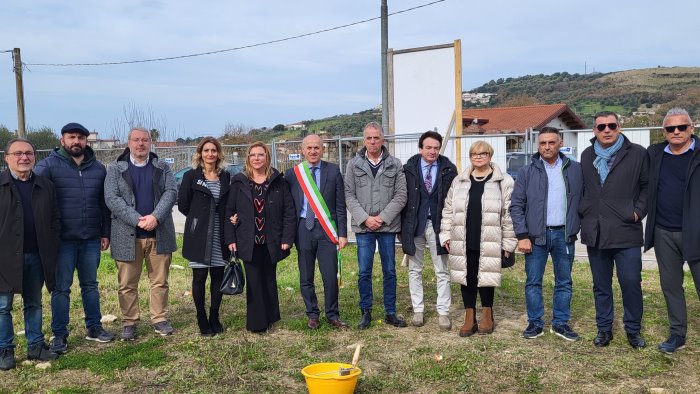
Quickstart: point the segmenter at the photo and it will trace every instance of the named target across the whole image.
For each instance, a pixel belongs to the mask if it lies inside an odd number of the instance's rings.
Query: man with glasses
[[[424,263],[424,250],[428,248],[435,272],[437,292],[436,309],[438,313],[438,326],[444,330],[452,329],[449,314],[451,302],[449,268],[447,260],[448,252],[439,242],[440,225],[445,198],[453,180],[457,175],[457,167],[446,157],[439,154],[443,138],[439,133],[429,130],[420,136],[418,143],[419,153],[410,158],[403,167],[406,179],[407,202],[401,214],[401,233],[400,238],[403,251],[409,258],[409,287],[414,315],[411,322],[416,327],[423,326],[425,308],[424,304],[422,275]]]
[[[15,369],[16,363],[14,352],[14,332],[11,312],[13,304],[14,294],[21,294],[23,299],[25,334],[27,345],[27,358],[31,360],[49,361],[57,358],[58,354],[51,352],[44,340],[42,329],[42,287],[45,283],[49,292],[53,291],[55,280],[55,260],[59,244],[60,222],[54,186],[47,178],[34,174],[32,170],[35,162],[35,148],[27,139],[12,139],[5,148],[5,161],[8,168],[0,173],[0,246],[0,328],[0,370]]]
[[[592,145],[583,151],[581,159],[584,182],[584,192],[579,209],[581,220],[581,242],[586,245],[592,275],[598,333],[593,343],[596,347],[608,346],[613,337],[613,297],[612,284],[613,268],[615,268],[622,294],[624,310],[623,320],[628,342],[634,348],[644,348],[646,344],[640,333],[643,310],[643,299],[641,285],[641,248],[643,244],[643,230],[641,221],[647,213],[647,197],[649,161],[646,149],[629,141],[620,131],[618,114],[606,111],[595,114],[593,131],[595,136],[591,141]]]
[[[578,209],[583,189],[583,178],[580,164],[567,158],[560,150],[563,144],[563,140],[557,128],[545,127],[540,130],[538,137],[538,152],[534,154],[530,163],[519,170],[511,198],[510,212],[518,242],[518,250],[525,254],[525,264],[526,278],[525,293],[528,319],[528,325],[522,334],[525,339],[533,339],[542,335],[544,326],[544,306],[542,292],[542,282],[548,256],[551,254],[554,274],[554,289],[552,307],[552,319],[550,332],[570,341],[578,341],[579,335],[569,327],[572,280],[571,273],[576,240],[580,227]]]
[[[363,148],[349,161],[344,178],[346,205],[352,217],[352,228],[356,236],[359,272],[358,277],[358,285],[362,315],[358,328],[367,329],[371,324],[371,310],[373,301],[372,282],[372,271],[375,249],[379,250],[383,276],[385,322],[396,327],[406,327],[405,320],[396,314],[396,293],[395,244],[396,234],[401,231],[401,211],[406,202],[406,180],[400,160],[392,156],[384,146],[384,136],[381,126],[375,122],[370,122],[363,129]]]
[[[699,299],[700,297],[700,210],[698,203],[700,196],[700,159],[698,139],[694,134],[694,126],[689,114],[684,108],[672,108],[667,113],[663,121],[665,142],[652,145],[648,148],[650,163],[649,188],[649,212],[646,223],[645,251],[654,247],[658,264],[661,287],[666,303],[671,335],[657,347],[662,352],[670,354],[685,346],[687,329],[687,312],[684,291],[684,274],[683,267],[686,262],[690,269]]]
[[[51,351],[57,353],[67,352],[67,344],[71,287],[77,269],[85,320],[87,340],[104,343],[114,340],[114,335],[102,328],[97,272],[101,256],[101,251],[109,248],[110,214],[104,202],[104,181],[106,173],[104,165],[97,160],[94,152],[87,144],[88,130],[79,123],[69,123],[62,128],[61,147],[56,149],[46,158],[37,163],[35,172],[48,178],[54,183],[61,216],[61,240],[56,265],[56,285],[51,297],[53,339],[51,343]]]
[[[105,183],[105,202],[112,213],[111,232],[111,255],[117,263],[119,284],[118,297],[123,320],[122,340],[128,341],[136,339],[137,325],[140,319],[138,292],[138,286],[145,259],[150,285],[150,316],[155,332],[163,336],[171,335],[174,331],[168,320],[168,296],[169,292],[168,277],[172,254],[177,249],[172,211],[177,195],[177,186],[173,175],[168,165],[151,152],[151,142],[149,130],[141,127],[135,127],[129,133],[128,146],[122,155],[114,162],[108,165]]]

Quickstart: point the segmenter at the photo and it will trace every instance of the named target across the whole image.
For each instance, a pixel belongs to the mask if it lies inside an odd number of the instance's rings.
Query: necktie
[[[305,226],[307,230],[312,230],[314,226],[315,215],[307,198],[306,215],[306,219]],[[315,175],[317,168],[316,166],[310,168],[311,175],[314,182],[315,184],[316,182],[316,175]]]
[[[426,189],[430,193],[432,190],[432,185],[433,187],[432,180],[432,168],[434,164],[431,164],[427,166],[427,170],[426,175],[424,180]]]

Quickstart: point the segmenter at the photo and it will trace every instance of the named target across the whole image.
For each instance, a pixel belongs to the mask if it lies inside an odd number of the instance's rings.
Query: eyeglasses
[[[691,125],[687,124],[683,124],[685,125],[669,126],[664,127],[664,130],[668,133],[674,133],[676,129],[676,128],[681,132],[685,132],[688,128]]]
[[[596,129],[601,132],[605,130],[606,127],[610,128],[609,129],[614,131],[615,130],[618,128],[618,124],[616,123],[606,123],[608,124],[602,123],[604,124],[600,124],[596,125]]]
[[[18,151],[9,153],[6,154],[14,156],[16,159],[20,159],[23,155],[27,157],[28,158],[33,158],[35,155],[35,153],[31,151],[21,152],[22,151]]]
[[[149,143],[150,141],[150,139],[148,138],[140,138],[142,139],[137,138],[133,138],[129,140],[135,143]]]
[[[489,156],[489,153],[487,152],[482,152],[478,153],[471,153],[470,156],[472,158],[484,158]]]

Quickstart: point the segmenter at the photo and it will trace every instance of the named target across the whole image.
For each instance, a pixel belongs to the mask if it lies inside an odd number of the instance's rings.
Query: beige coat
[[[512,253],[516,247],[517,243],[509,210],[511,195],[515,181],[506,173],[502,173],[496,163],[490,163],[494,173],[491,178],[485,185],[482,200],[482,213],[481,246],[479,264],[478,287],[500,287],[501,273],[501,251],[504,250]],[[473,170],[471,164],[458,176],[454,179],[445,201],[442,216],[440,236],[441,245],[450,240],[449,258],[451,282],[467,285],[466,245],[466,214],[471,183],[469,176]]]

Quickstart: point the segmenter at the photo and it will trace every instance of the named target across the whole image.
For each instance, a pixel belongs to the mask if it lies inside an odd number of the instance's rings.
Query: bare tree
[[[252,128],[249,126],[244,125],[239,123],[240,124],[227,123],[224,127],[222,136],[217,139],[223,144],[246,144],[251,142],[251,139],[249,133]]]
[[[174,134],[168,129],[166,117],[162,115],[157,116],[150,105],[141,106],[133,102],[130,102],[122,107],[122,116],[113,119],[108,125],[107,129],[111,131],[111,137],[125,143],[128,136],[128,132],[135,127],[143,127],[151,131],[151,134],[157,136],[158,141],[168,141],[174,138]]]

